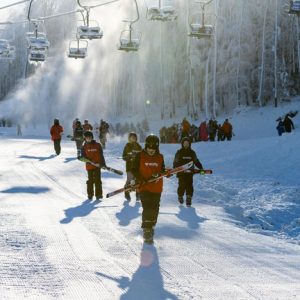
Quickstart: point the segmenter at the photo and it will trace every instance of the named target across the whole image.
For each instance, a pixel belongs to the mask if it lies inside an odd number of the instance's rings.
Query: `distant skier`
[[[208,141],[209,138],[208,133],[206,121],[204,121],[200,124],[199,129],[199,140],[202,141],[206,141],[204,142]]]
[[[50,130],[51,138],[54,143],[54,148],[57,155],[59,155],[61,152],[61,136],[63,132],[64,131],[62,126],[60,124],[58,119],[54,119],[54,123]]]
[[[87,190],[88,200],[92,200],[94,195],[96,196],[96,200],[98,201],[103,198],[103,194],[101,178],[101,167],[106,166],[106,163],[104,158],[103,151],[101,144],[97,142],[93,139],[93,133],[90,131],[85,131],[84,136],[85,142],[81,150],[81,156],[88,159],[92,162],[99,165],[99,167],[93,165],[89,163],[86,163],[86,168],[88,175],[88,179],[86,183],[87,185]]]
[[[276,128],[278,132],[278,135],[281,136],[282,136],[282,135],[285,131],[284,124],[281,117],[278,119],[278,123]]]
[[[217,131],[217,141],[224,141],[224,134],[223,129],[221,124],[218,124]]]
[[[74,137],[74,133],[76,126],[76,124],[79,120],[79,118],[75,118],[75,119],[72,124],[73,134]]]
[[[106,145],[107,139],[107,135],[109,132],[109,124],[103,120],[100,121],[99,134],[99,139],[101,144],[103,148],[104,150]]]
[[[154,135],[149,135],[145,141],[145,148],[136,156],[132,172],[138,182],[145,182],[151,178],[155,178],[165,171],[164,157],[159,151],[159,138]],[[142,226],[144,239],[146,243],[153,243],[154,229],[157,222],[159,211],[161,195],[163,188],[163,180],[160,179],[155,182],[142,185],[139,190],[143,209],[142,216]]]
[[[291,131],[295,129],[294,124],[290,117],[288,116],[290,115],[286,115],[283,122],[284,124],[284,126],[285,132],[290,133],[291,133]]]
[[[186,194],[186,207],[190,207],[192,203],[192,199],[194,191],[193,184],[193,176],[194,166],[192,168],[184,172],[177,174],[178,180],[178,188],[177,192],[178,196],[178,200],[180,204],[184,203],[183,195]],[[191,142],[189,138],[185,137],[182,141],[182,148],[177,151],[173,163],[173,167],[175,168],[183,165],[191,161],[193,161],[194,164],[198,169],[202,170],[203,168],[202,164],[198,159],[195,151],[191,149]]]
[[[74,133],[73,137],[76,144],[77,152],[77,156],[80,156],[81,152],[81,150],[84,139],[83,135],[84,131],[80,121],[77,121],[75,125]]]
[[[86,118],[84,121],[83,128],[84,131],[93,131],[93,127]]]
[[[22,136],[22,129],[20,124],[18,122],[17,127],[17,136]]]
[[[135,132],[131,132],[128,136],[128,142],[125,146],[123,152],[123,160],[126,161],[126,165],[127,179],[125,185],[126,186],[130,185],[132,181],[132,180],[136,180],[132,172],[134,159],[135,159],[136,155],[142,151],[142,147],[140,145],[137,141],[137,135]],[[125,197],[129,202],[131,199],[130,194],[129,192],[125,192]],[[136,192],[136,200],[139,201],[140,199],[139,194],[140,193]]]
[[[226,120],[225,118],[224,124],[223,122],[222,128],[224,136],[224,141],[226,138],[229,142],[232,139],[233,131],[232,125],[227,118]]]

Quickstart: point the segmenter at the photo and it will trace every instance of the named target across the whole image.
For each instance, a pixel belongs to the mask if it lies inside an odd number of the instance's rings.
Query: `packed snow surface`
[[[76,151],[74,143],[64,138],[61,156],[55,156],[52,144],[48,136],[16,138],[14,130],[0,129],[0,299],[7,299],[221,299],[300,299],[300,147],[299,116],[293,119],[297,129],[292,133],[279,137],[276,132],[276,118],[290,109],[296,109],[299,101],[292,106],[237,111],[230,119],[234,126],[235,136],[232,142],[198,143],[193,146],[205,168],[213,169],[213,175],[202,176],[198,175],[194,178],[195,194],[192,208],[178,205],[176,192],[177,186],[176,178],[165,179],[159,218],[153,246],[144,245],[141,236],[141,206],[132,194],[132,201],[127,203],[121,194],[98,203],[86,201],[86,172],[83,164],[76,159]],[[124,170],[124,164],[120,158],[124,142],[111,141],[105,151],[105,157],[109,166]],[[103,171],[103,194],[123,186],[125,178]],[[170,167],[178,145],[161,145],[161,151],[165,156],[166,165]]]

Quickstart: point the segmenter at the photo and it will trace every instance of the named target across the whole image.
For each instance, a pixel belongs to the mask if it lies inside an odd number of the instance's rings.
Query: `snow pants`
[[[142,216],[142,228],[152,228],[156,225],[159,212],[160,203],[161,193],[141,192],[140,197],[143,209]]]
[[[87,192],[88,198],[92,198],[95,194],[96,198],[102,198],[103,194],[102,188],[101,173],[100,168],[95,169],[86,171],[88,172],[88,181],[86,182],[87,184]],[[95,186],[95,190],[94,188]]]
[[[61,142],[61,139],[57,140],[54,140],[54,148],[57,155],[59,155],[61,151],[61,144],[60,146]]]
[[[178,187],[177,192],[179,197],[183,197],[186,192],[186,195],[192,197],[194,192],[193,183],[193,174],[187,173],[183,173],[185,174],[180,174],[178,177]]]
[[[81,149],[83,144],[83,140],[75,140],[77,151],[77,156],[80,156],[81,154]]]

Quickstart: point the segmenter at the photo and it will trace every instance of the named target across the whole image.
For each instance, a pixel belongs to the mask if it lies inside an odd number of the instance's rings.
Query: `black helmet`
[[[128,134],[128,138],[133,137],[135,137],[136,141],[137,139],[137,134],[135,132],[131,132]]]
[[[59,125],[59,119],[55,118],[54,120],[54,124],[57,125]]]
[[[186,136],[182,138],[181,142],[182,148],[185,141],[188,141],[190,146],[191,146],[191,142],[192,144],[191,139],[191,138],[187,136]]]
[[[148,136],[147,137],[145,141],[145,148],[149,148],[153,149],[158,150],[159,146],[159,139],[156,135],[152,135],[152,134]]]
[[[93,133],[90,131],[85,131],[84,134],[85,139],[87,137],[89,137],[93,139]]]

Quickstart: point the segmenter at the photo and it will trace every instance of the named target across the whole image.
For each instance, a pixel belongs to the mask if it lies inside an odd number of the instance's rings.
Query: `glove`
[[[130,185],[133,186],[137,183],[136,182],[134,179],[130,181]]]

